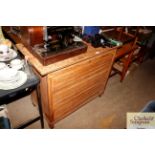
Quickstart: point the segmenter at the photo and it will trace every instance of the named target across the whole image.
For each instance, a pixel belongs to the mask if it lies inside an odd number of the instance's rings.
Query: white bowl
[[[23,61],[19,59],[15,59],[10,62],[10,66],[14,69],[18,70],[22,68],[23,66]]]
[[[11,68],[8,68],[0,70],[0,80],[4,80],[2,81],[6,80],[10,80],[16,77],[18,72],[17,71],[17,70]]]
[[[10,62],[11,66],[21,65],[22,64],[22,60],[18,59],[15,59]]]

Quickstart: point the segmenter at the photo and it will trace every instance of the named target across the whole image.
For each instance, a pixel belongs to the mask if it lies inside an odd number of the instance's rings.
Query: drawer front
[[[74,65],[58,71],[50,74],[49,77],[49,86],[50,86],[49,90],[51,97],[51,102],[53,109],[53,113],[54,119],[55,121],[59,120],[68,114],[72,112],[82,105],[86,103],[92,99],[93,98],[99,95],[104,89],[108,76],[112,61],[113,57],[112,53],[107,55],[101,55],[91,59]]]
[[[79,82],[69,86],[64,89],[63,89],[60,91],[54,92],[53,95],[53,104],[55,109],[56,109],[62,106],[62,103],[63,105],[65,101],[70,101],[70,99],[75,98],[79,95],[83,93],[84,92],[88,92],[94,90],[95,92],[95,88],[100,88],[101,85],[102,87],[106,78],[105,77],[106,73],[103,72],[101,73],[91,77],[84,80],[79,81]]]
[[[53,116],[55,117],[53,117],[55,121],[56,122],[60,120],[64,117],[73,112],[79,108],[83,105],[87,103],[99,95],[96,95],[100,92],[96,90],[99,89],[99,87],[96,88],[92,88],[91,92],[89,89],[89,92],[86,91],[81,94],[80,93],[77,97],[73,97],[70,101],[69,103],[67,100],[64,102],[63,102],[62,106],[58,108],[53,111]],[[94,90],[92,89],[96,89]]]
[[[109,64],[111,63],[112,59],[112,54],[108,54],[108,55],[99,56],[83,62],[77,64],[66,68],[58,71],[51,75],[52,83],[52,89],[54,92],[57,91],[61,90],[71,85],[73,85],[79,81],[86,79],[91,76],[97,74],[99,72],[104,71],[109,69]]]

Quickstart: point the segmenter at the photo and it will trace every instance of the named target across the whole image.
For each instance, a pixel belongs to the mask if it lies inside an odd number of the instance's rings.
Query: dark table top
[[[16,93],[16,94],[26,89],[26,88],[33,87],[37,86],[39,83],[39,79],[34,73],[32,70],[32,69],[28,64],[26,68],[24,71],[27,75],[27,79],[26,83],[19,87],[15,89],[7,90],[2,90],[0,89],[0,105],[4,104],[2,102],[1,104],[1,100],[5,98],[9,97],[14,94]]]

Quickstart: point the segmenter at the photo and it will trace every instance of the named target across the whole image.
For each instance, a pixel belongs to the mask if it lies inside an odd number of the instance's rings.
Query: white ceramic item
[[[23,85],[27,80],[27,74],[25,72],[21,71],[17,71],[19,76],[18,80],[15,82],[1,82],[0,80],[0,89],[4,90],[8,90],[17,88]]]
[[[8,68],[0,70],[0,79],[1,81],[5,81],[10,80],[16,77],[18,72],[17,71],[17,70],[11,68]]]
[[[23,66],[23,61],[19,59],[15,59],[10,62],[10,66],[14,69],[18,70],[22,68]]]
[[[10,48],[9,47],[9,52],[7,54],[3,54],[3,52],[0,52],[0,61],[4,61],[3,62],[12,60],[13,59],[16,57],[17,57],[17,52],[14,50]]]
[[[1,44],[0,47],[0,55],[6,56],[9,52],[9,47],[7,45]]]
[[[0,70],[4,69],[8,67],[5,63],[1,62],[0,63]]]

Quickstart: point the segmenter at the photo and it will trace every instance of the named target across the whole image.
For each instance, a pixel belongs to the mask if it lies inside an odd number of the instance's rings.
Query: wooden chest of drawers
[[[102,95],[104,91],[111,69],[116,52],[116,48],[110,49],[98,48],[96,49],[89,45],[87,52],[74,57],[46,66],[43,66],[25,47],[21,44],[17,44],[17,48],[26,56],[29,57],[29,61],[40,78],[41,84],[40,82],[41,95],[43,110],[47,120],[50,127],[53,128],[56,122],[62,119],[82,106],[98,96]]]
[[[103,92],[106,82],[110,68],[113,57],[114,56],[110,53],[106,55],[100,55],[96,57],[90,59],[73,65],[63,69],[57,71],[48,75],[50,102],[52,104],[53,110],[53,117],[54,121],[57,121],[72,112],[95,97],[103,93]]]

